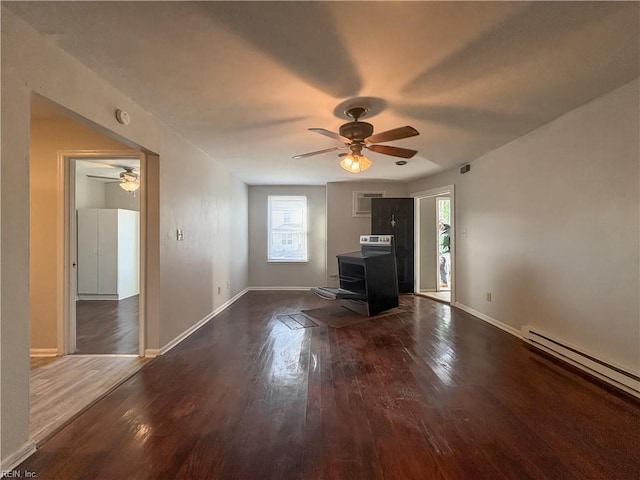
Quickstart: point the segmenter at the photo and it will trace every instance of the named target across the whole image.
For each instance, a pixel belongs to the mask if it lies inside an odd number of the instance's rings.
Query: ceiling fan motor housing
[[[369,123],[365,122],[354,121],[345,124],[340,127],[339,131],[340,135],[350,139],[351,140],[359,140],[361,141],[367,138],[373,134],[373,125]]]

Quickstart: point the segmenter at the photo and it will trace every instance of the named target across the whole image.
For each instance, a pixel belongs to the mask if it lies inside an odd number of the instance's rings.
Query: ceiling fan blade
[[[309,128],[310,131],[338,140],[345,143],[350,143],[351,141],[350,139],[339,134],[334,132],[332,132],[323,128]]]
[[[347,147],[332,147],[325,149],[321,150],[307,153],[293,156],[292,158],[294,159],[298,159],[330,152],[341,149],[345,148]]]
[[[120,182],[120,179],[118,178],[102,176],[95,175],[91,175],[87,174],[86,176],[89,178],[103,179],[107,180],[111,180],[115,181]]]
[[[365,139],[365,142],[372,143],[379,143],[397,140],[407,138],[414,136],[419,135],[419,132],[411,126],[405,126],[375,134]]]
[[[377,153],[398,157],[405,158],[412,158],[417,152],[416,150],[406,149],[404,148],[385,145],[370,145],[365,147]]]

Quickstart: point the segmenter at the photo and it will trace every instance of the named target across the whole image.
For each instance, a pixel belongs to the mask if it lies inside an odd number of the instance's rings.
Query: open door
[[[449,292],[451,288],[451,229],[450,202],[450,197],[448,196],[440,196],[436,197],[436,216],[438,224],[437,227],[437,241],[438,247],[437,252],[438,274],[437,291],[444,292]]]
[[[416,202],[415,223],[415,293],[453,304],[455,300],[455,196],[453,184],[443,187],[413,194]]]

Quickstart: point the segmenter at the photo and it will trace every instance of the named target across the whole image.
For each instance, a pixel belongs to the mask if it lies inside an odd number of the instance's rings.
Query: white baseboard
[[[578,346],[565,341],[543,331],[534,326],[526,325],[522,327],[522,337],[525,342],[598,378],[636,397],[640,398],[640,370],[634,370],[605,359]]]
[[[15,467],[19,465],[24,461],[31,455],[36,452],[36,443],[29,441],[21,447],[15,452],[7,456],[1,460],[1,464],[0,469],[3,474],[8,474],[7,477],[11,477],[10,473]]]
[[[212,317],[216,316],[234,303],[238,300],[250,290],[249,287],[248,287],[243,290],[227,301],[212,312]]]
[[[456,302],[452,305],[472,315],[477,317],[486,322],[521,339],[522,339],[521,331],[500,321],[478,311],[458,302]]]
[[[168,352],[182,341],[204,325],[223,311],[249,291],[249,287],[245,289],[220,306],[179,335],[159,349],[145,349],[145,357],[153,358]]]
[[[79,294],[78,297],[79,300],[87,300],[91,301],[96,300],[119,300],[119,296],[116,294]]]
[[[284,287],[280,286],[274,286],[268,287],[261,286],[257,287],[250,287],[246,290],[253,291],[309,291],[312,287],[302,287],[288,286]]]
[[[633,380],[626,379],[619,373],[597,364],[596,362],[586,360],[575,354],[577,347],[573,347],[569,350],[565,350],[556,348],[550,348],[539,341],[534,343],[530,338],[530,326],[523,326],[520,331],[491,317],[460,303],[456,302],[454,306],[468,313],[477,317],[486,322],[511,334],[527,343],[532,345],[559,359],[636,397],[640,399],[640,384],[637,380]],[[637,377],[639,372],[631,372],[619,366],[615,366],[619,370],[623,370],[629,375]],[[590,354],[586,354],[587,357],[598,358]],[[599,363],[605,363],[601,359]]]
[[[165,354],[193,333],[204,325],[216,315],[212,312],[200,320],[195,324],[176,337],[171,341],[158,350],[156,356]],[[151,348],[149,351],[152,352]]]
[[[57,348],[30,348],[30,356],[33,357],[53,357],[58,356],[58,352]]]
[[[116,295],[118,296],[117,300],[122,300],[136,296],[137,296],[141,293],[137,292],[134,292],[136,293],[130,293],[123,295]]]

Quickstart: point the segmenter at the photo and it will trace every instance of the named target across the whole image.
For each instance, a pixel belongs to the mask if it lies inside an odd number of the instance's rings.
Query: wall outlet
[[[492,294],[491,292],[487,292],[486,295],[486,300],[487,302],[491,302],[492,300]]]
[[[230,282],[227,282],[227,288],[229,291],[230,287]]]
[[[176,237],[177,241],[183,241],[184,239],[184,234],[182,229],[177,229],[176,232]]]

